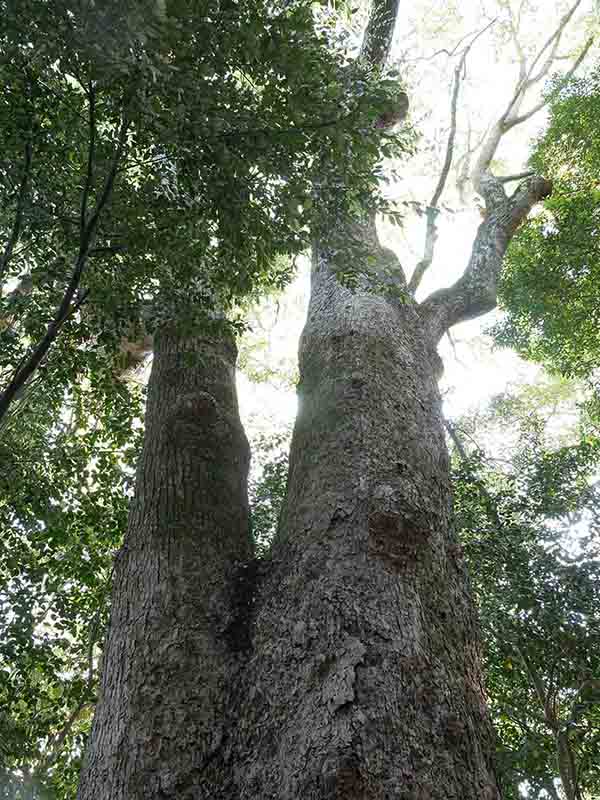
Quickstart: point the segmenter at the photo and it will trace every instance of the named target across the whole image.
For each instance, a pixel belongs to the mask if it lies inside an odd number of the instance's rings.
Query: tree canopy
[[[535,147],[530,162],[534,169],[552,176],[554,190],[541,209],[518,233],[510,247],[501,285],[502,303],[509,315],[497,330],[498,341],[516,348],[521,353],[567,375],[590,375],[600,364],[600,240],[598,235],[600,215],[600,194],[598,190],[598,177],[600,165],[600,141],[597,122],[600,111],[600,72],[597,66],[590,75],[565,82],[556,81],[550,87],[550,123]]]

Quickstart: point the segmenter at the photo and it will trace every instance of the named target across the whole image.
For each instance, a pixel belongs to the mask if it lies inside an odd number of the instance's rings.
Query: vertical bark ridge
[[[137,800],[212,797],[211,776],[220,761],[227,737],[229,695],[247,648],[244,620],[247,566],[252,557],[246,483],[250,451],[239,418],[235,385],[236,346],[228,335],[185,337],[166,330],[156,337],[154,361],[149,385],[145,436],[125,542],[116,563],[112,610],[104,658],[102,686],[79,793],[80,800]]]
[[[351,291],[341,286],[322,261],[314,272],[309,314],[300,349],[300,405],[292,446],[287,500],[255,624],[253,655],[246,674],[247,701],[239,720],[242,743],[236,762],[239,799],[344,800],[494,800],[498,795],[490,763],[491,737],[478,663],[478,634],[460,550],[451,527],[449,471],[437,384],[440,361],[417,307],[366,291]]]

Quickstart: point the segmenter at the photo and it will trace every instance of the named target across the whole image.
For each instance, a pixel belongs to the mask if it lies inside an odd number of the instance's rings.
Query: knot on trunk
[[[368,533],[369,537],[369,555],[379,558],[388,569],[395,572],[408,569],[414,569],[423,559],[427,544],[428,532],[420,530],[413,525],[399,513],[387,511],[374,511],[369,517]]]

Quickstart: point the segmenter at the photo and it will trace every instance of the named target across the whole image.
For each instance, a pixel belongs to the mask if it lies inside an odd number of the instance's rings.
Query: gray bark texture
[[[258,565],[252,558],[246,494],[248,447],[237,413],[234,344],[226,337],[182,338],[166,331],[157,339],[148,400],[146,438],[125,545],[118,559],[101,691],[78,800],[337,800],[498,800],[492,763],[493,739],[481,681],[478,631],[460,547],[451,525],[450,475],[437,381],[442,368],[435,345],[448,326],[491,307],[506,245],[531,206],[552,189],[549,183],[533,177],[508,197],[491,178],[487,201],[492,210],[480,228],[466,272],[454,286],[436,292],[420,305],[406,300],[406,280],[393,254],[378,244],[373,214],[346,230],[337,224],[328,241],[363,239],[377,264],[354,291],[342,286],[331,269],[331,244],[316,244],[310,307],[300,351],[300,407],[292,444],[286,504],[270,561]]]
[[[430,326],[416,307],[385,296],[343,288],[328,268],[326,253],[317,252],[308,319],[300,347],[300,408],[293,438],[287,500],[268,573],[257,602],[252,651],[245,677],[245,701],[238,723],[239,742],[234,770],[241,800],[276,798],[280,800],[438,800],[498,798],[491,762],[492,739],[480,674],[478,632],[460,548],[451,526],[449,467],[437,384],[440,364]]]
[[[183,339],[167,332],[158,338],[148,400],[146,439],[125,546],[118,560],[100,698],[81,782],[80,800],[499,800],[491,759],[493,738],[481,680],[478,630],[460,547],[452,528],[449,466],[437,382],[442,368],[435,345],[448,327],[493,308],[503,256],[513,233],[535,203],[552,191],[549,182],[533,177],[508,197],[500,181],[486,173],[477,182],[489,213],[480,228],[464,275],[452,286],[434,293],[420,305],[407,300],[408,284],[394,255],[378,244],[373,214],[347,228],[338,222],[315,248],[311,302],[300,351],[300,406],[291,449],[287,499],[270,560],[256,565],[248,532],[246,485],[248,448],[238,417],[234,378],[235,350],[227,338]],[[342,286],[331,269],[332,248],[358,234],[377,263],[355,291]],[[361,56],[382,68],[391,42],[398,0],[374,2]],[[398,113],[377,123],[384,128],[407,111],[404,97]]]
[[[228,723],[229,694],[235,681],[248,633],[244,617],[248,562],[251,556],[246,482],[250,451],[239,419],[235,386],[235,345],[227,335],[186,338],[166,331],[156,337],[154,362],[149,385],[145,441],[124,545],[116,561],[111,617],[105,648],[102,686],[78,796],[82,800],[138,800],[210,797],[210,776],[218,767]]]
[[[459,545],[452,530],[449,469],[437,382],[441,368],[431,314],[383,289],[376,272],[389,273],[391,253],[375,244],[372,217],[363,231],[379,263],[370,289],[366,275],[359,290],[344,288],[329,268],[327,250],[316,247],[310,308],[300,352],[300,409],[293,439],[287,501],[270,561],[256,567],[248,534],[246,488],[248,450],[237,412],[234,378],[235,349],[227,338],[186,339],[167,332],[158,337],[149,391],[145,441],[125,545],[117,561],[112,612],[105,653],[101,693],[80,787],[79,800],[335,800],[497,800],[498,794],[490,759],[494,745],[480,677],[478,631]]]

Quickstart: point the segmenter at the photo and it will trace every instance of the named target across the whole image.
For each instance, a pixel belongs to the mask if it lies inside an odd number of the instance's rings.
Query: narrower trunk
[[[235,345],[228,336],[184,337],[165,331],[157,338],[147,406],[145,443],[137,475],[137,492],[132,507],[124,546],[117,559],[110,626],[105,650],[102,688],[79,792],[79,800],[180,800],[211,796],[211,776],[217,770],[227,733],[229,693],[236,680],[239,655],[246,647],[246,567],[251,557],[246,486],[249,449],[239,418],[235,385]]]
[[[244,741],[237,766],[241,800],[321,800],[490,800],[499,796],[490,763],[492,736],[483,694],[478,654],[478,633],[462,557],[450,521],[450,478],[437,383],[441,365],[432,335],[417,307],[365,291],[352,292],[338,284],[320,254],[300,354],[300,406],[292,446],[287,501],[273,555],[272,570],[263,587],[255,625],[254,652],[246,678],[247,703],[240,718]]]

